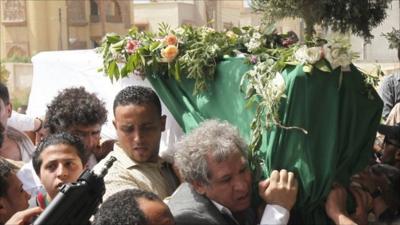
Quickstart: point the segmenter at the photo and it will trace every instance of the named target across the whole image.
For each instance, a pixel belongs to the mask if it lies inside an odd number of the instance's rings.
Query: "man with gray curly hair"
[[[175,163],[181,175],[185,181],[172,196],[168,203],[177,225],[225,225],[276,224],[287,224],[289,217],[289,211],[293,206],[296,200],[298,185],[293,173],[285,170],[271,172],[270,178],[259,183],[259,195],[268,204],[265,208],[261,221],[257,221],[255,214],[251,208],[251,192],[252,176],[248,166],[247,153],[247,145],[233,126],[228,123],[215,120],[207,120],[176,144]]]

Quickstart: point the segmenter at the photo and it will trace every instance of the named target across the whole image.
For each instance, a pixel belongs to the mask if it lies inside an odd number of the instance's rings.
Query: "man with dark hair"
[[[68,132],[81,138],[90,157],[88,163],[88,167],[91,168],[109,152],[103,149],[99,146],[100,142],[100,134],[102,125],[107,121],[107,111],[105,107],[105,103],[98,98],[95,94],[87,92],[82,86],[78,88],[67,88],[63,90],[53,99],[49,105],[46,113],[45,126],[48,130],[49,134],[52,134],[60,132]]]
[[[19,224],[24,224],[30,220],[34,216],[38,214],[42,211],[40,208],[35,208],[27,210],[28,206],[29,194],[25,192],[22,188],[22,184],[17,177],[15,173],[16,168],[11,164],[4,159],[0,159],[0,224]]]
[[[47,193],[45,194],[39,193],[37,197],[37,202],[40,207],[45,208],[50,201],[56,196],[59,190],[58,190],[63,184],[68,183],[76,182],[83,171],[87,160],[87,156],[85,153],[84,146],[79,138],[64,132],[62,133],[52,134],[47,137],[38,145],[37,149],[34,153],[32,160],[32,163],[36,173],[39,177]]]
[[[7,124],[8,119],[11,117],[12,109],[12,105],[11,105],[9,93],[7,87],[2,83],[0,83],[0,121],[5,129],[4,138],[2,147],[2,151],[0,151],[0,156],[11,160],[28,162],[31,158],[34,150],[34,146],[32,142],[29,137],[22,132],[12,127]]]
[[[383,149],[381,153],[380,152],[380,157],[379,159],[381,163],[383,163],[388,164],[397,168],[400,169],[400,124],[397,124],[393,126],[387,125],[382,125],[382,124],[378,126],[378,132],[384,135],[385,135],[383,143]]]
[[[105,103],[97,98],[95,94],[87,92],[82,86],[78,88],[67,88],[62,90],[58,94],[50,103],[47,107],[46,117],[44,123],[44,129],[46,129],[48,134],[53,134],[63,132],[68,132],[80,138],[84,145],[86,158],[88,158],[84,166],[88,168],[93,168],[96,163],[103,158],[112,148],[105,148],[105,144],[100,146],[100,134],[102,125],[104,124],[107,118],[107,111],[105,107]],[[42,184],[33,169],[32,163],[27,163],[22,167],[18,173],[18,175],[24,184],[24,186],[34,198],[42,188]]]
[[[115,118],[113,122],[115,128],[117,132],[118,141],[114,146],[114,150],[94,168],[101,168],[103,163],[110,157],[113,156],[117,159],[104,178],[106,189],[104,199],[117,192],[123,190],[133,188],[150,191],[156,194],[162,199],[172,194],[177,186],[178,182],[170,165],[159,157],[159,149],[161,134],[165,128],[166,116],[161,114],[161,105],[157,95],[152,89],[139,86],[129,86],[119,92],[115,98],[113,108]]]
[[[116,193],[109,197],[102,205],[96,214],[93,225],[107,225],[111,224],[130,225],[175,225],[174,220],[170,211],[166,205],[158,196],[153,193],[137,189],[128,189]]]

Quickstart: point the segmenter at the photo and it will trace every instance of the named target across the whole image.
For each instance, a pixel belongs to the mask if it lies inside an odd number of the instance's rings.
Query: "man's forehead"
[[[73,132],[76,131],[87,132],[100,131],[101,129],[101,125],[99,124],[95,124],[93,125],[74,125],[70,126],[68,130]]]
[[[223,157],[209,153],[207,155],[207,161],[208,165],[209,175],[217,178],[222,177],[231,173],[231,168],[236,166],[238,167],[242,167],[247,166],[247,162],[245,158],[239,151],[232,152],[227,155]]]

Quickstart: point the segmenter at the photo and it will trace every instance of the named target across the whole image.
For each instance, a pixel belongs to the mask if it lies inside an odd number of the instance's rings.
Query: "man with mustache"
[[[285,170],[274,170],[271,174],[270,178],[259,183],[259,195],[267,204],[260,222],[257,218],[255,213],[251,208],[251,197],[252,175],[247,162],[247,146],[234,127],[228,123],[215,120],[207,120],[176,144],[175,164],[186,182],[182,184],[171,197],[168,203],[177,225],[243,225],[266,224],[287,224],[289,217],[289,211],[293,206],[296,200],[298,185],[293,173]]]
[[[161,134],[165,129],[166,116],[161,114],[161,104],[159,99],[155,92],[149,88],[138,86],[129,86],[119,92],[115,98],[113,106],[114,118],[113,123],[117,133],[118,141],[114,146],[114,150],[108,154],[106,158],[101,161],[95,166],[95,170],[102,168],[103,164],[107,161],[109,157],[113,156],[117,159],[104,178],[106,188],[106,192],[102,199],[106,199],[111,195],[119,191],[135,188],[152,192],[156,194],[162,199],[172,194],[178,185],[178,181],[172,169],[172,166],[159,157],[159,149]]]

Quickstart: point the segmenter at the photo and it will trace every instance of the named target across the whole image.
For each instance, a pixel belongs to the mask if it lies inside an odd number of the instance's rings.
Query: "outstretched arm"
[[[344,187],[338,184],[334,184],[332,189],[329,194],[327,200],[325,204],[325,209],[328,216],[333,220],[335,224],[340,225],[356,225],[356,223],[350,219],[350,218],[346,210],[346,206],[347,192]]]
[[[16,213],[4,224],[7,225],[25,225],[30,223],[33,217],[39,215],[43,210],[43,209],[39,207],[34,207],[36,208],[30,208]]]

